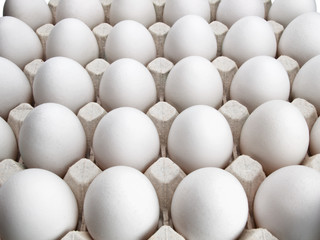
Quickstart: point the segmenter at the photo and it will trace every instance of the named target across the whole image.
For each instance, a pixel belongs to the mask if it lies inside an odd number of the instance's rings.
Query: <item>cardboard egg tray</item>
[[[181,168],[168,158],[166,148],[168,132],[173,121],[179,114],[176,109],[164,100],[164,91],[166,78],[173,66],[171,62],[163,57],[163,44],[170,27],[162,22],[162,16],[165,0],[153,0],[158,21],[149,28],[156,44],[157,52],[157,58],[150,62],[147,66],[153,77],[157,88],[158,102],[148,110],[147,115],[151,118],[158,130],[161,144],[160,158],[150,166],[144,174],[149,178],[156,190],[159,200],[161,212],[157,231],[148,240],[180,240],[185,239],[174,230],[170,215],[170,207],[173,194],[177,186],[186,175]],[[221,0],[209,0],[211,8],[211,15],[212,21],[210,25],[216,36],[218,45],[218,57],[212,62],[218,70],[223,81],[224,91],[223,103],[219,110],[225,117],[230,125],[233,134],[234,142],[233,155],[229,165],[226,170],[236,176],[243,186],[247,194],[249,206],[249,217],[245,229],[239,239],[244,240],[272,240],[277,239],[265,229],[258,229],[255,225],[252,210],[254,197],[257,189],[266,176],[260,164],[249,156],[241,155],[238,146],[242,127],[249,114],[247,109],[237,101],[230,100],[229,93],[230,84],[238,68],[233,60],[221,55],[221,47],[228,28],[223,24],[214,20],[217,7]],[[96,101],[89,103],[81,108],[77,114],[86,132],[88,150],[85,158],[81,159],[70,168],[64,178],[76,196],[79,210],[79,219],[77,229],[66,234],[62,240],[87,240],[92,239],[87,231],[83,216],[83,203],[86,190],[95,177],[102,171],[95,164],[93,153],[91,148],[94,131],[101,118],[108,113],[99,105],[99,96]],[[100,0],[105,10],[106,22],[95,27],[93,31],[99,45],[100,53],[99,58],[92,61],[85,67],[92,79],[97,96],[101,76],[110,64],[104,60],[104,45],[112,27],[109,23],[109,10],[113,0]],[[18,140],[19,131],[24,119],[33,108],[29,103],[22,103],[11,111],[7,121],[13,130]],[[0,162],[0,186],[13,174],[24,169],[23,160],[18,161],[7,159]],[[310,130],[318,116],[315,107],[304,99],[291,99],[292,103],[299,108],[306,120]],[[288,74],[291,84],[299,68],[298,63],[292,58],[285,56],[280,56],[276,59],[282,63]],[[24,71],[31,84],[36,73],[43,62],[41,59],[37,59],[26,65]],[[48,36],[54,25],[46,24],[36,31],[44,47]],[[320,170],[320,156],[307,156],[302,164]],[[273,21],[269,21],[274,30],[275,35],[278,41],[283,30],[281,25]],[[49,5],[55,17],[55,10],[60,0],[50,0]],[[271,0],[265,0],[266,16],[271,4]]]

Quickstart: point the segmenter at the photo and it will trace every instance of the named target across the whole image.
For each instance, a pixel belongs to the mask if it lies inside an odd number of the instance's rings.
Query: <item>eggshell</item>
[[[248,217],[248,201],[244,190],[241,184],[233,175],[224,170],[217,168],[203,168],[195,171],[186,176],[180,183],[174,193],[171,208],[171,214],[174,227],[182,236],[189,240],[202,239],[236,239],[240,235],[244,228]]]
[[[227,26],[229,28],[237,21],[242,18],[248,16],[257,16],[263,18],[264,18],[265,13],[264,2],[260,0],[221,0],[218,6],[216,14],[216,20],[221,22]]]
[[[292,89],[292,97],[295,98],[302,98],[308,101],[314,105],[316,108],[319,115],[320,111],[320,101],[319,97],[320,87],[320,71],[319,67],[320,61],[320,55],[319,55],[312,58],[305,63],[301,68],[297,74],[293,82]]]
[[[186,109],[179,114],[173,122],[168,135],[168,150],[169,158],[173,160],[184,172],[189,173],[203,167],[225,167],[228,163],[232,154],[233,140],[231,129],[227,121],[219,111],[209,106],[201,105],[196,105]]]
[[[301,15],[292,20],[283,32],[279,41],[278,47],[278,51],[279,55],[285,55],[289,56],[294,59],[299,63],[300,67],[313,57],[320,54],[320,46],[318,43],[320,40],[320,34],[319,30],[320,26],[320,14],[315,12],[310,12]]]
[[[63,19],[68,18],[76,18],[80,20],[86,24],[90,29],[92,29],[96,26],[104,22],[105,17],[103,8],[101,2],[98,0],[60,0],[58,5],[56,9],[56,22],[58,22]]]
[[[169,31],[164,44],[164,57],[171,61],[175,63],[184,58],[190,56],[201,56],[211,61],[216,57],[217,51],[217,43],[216,38],[209,24],[202,17],[195,15],[187,15],[177,20],[174,24]]]
[[[58,176],[48,171],[40,169],[28,169],[16,173],[5,182],[0,189],[0,234],[3,239],[23,239],[27,240],[60,239],[68,232],[76,228],[78,217],[78,211],[76,199],[68,185]]]
[[[7,119],[10,111],[21,103],[31,103],[32,99],[32,90],[29,82],[27,78],[20,68],[15,64],[6,58],[0,57],[0,117]]]
[[[231,83],[230,92],[231,99],[236,100],[247,107],[248,111],[251,112],[257,107],[263,103],[272,100],[280,99],[281,100],[288,100],[290,92],[290,83],[288,75],[282,64],[274,58],[267,56],[257,56],[246,61],[239,69],[236,73]]]
[[[18,148],[15,136],[11,128],[7,122],[2,118],[0,116],[0,162],[5,159],[11,159],[16,160],[18,153]]]
[[[104,116],[99,123],[94,133],[93,142],[93,149],[96,163],[102,170],[113,166],[122,165],[133,167],[143,172],[158,158],[160,147],[159,137],[156,127],[148,116],[139,110],[131,107],[121,107],[111,111]]]
[[[33,92],[36,105],[39,105],[43,103],[52,102],[61,104],[69,108],[75,113],[77,113],[81,107],[90,102],[94,101],[95,97],[93,84],[89,74],[79,63],[71,59],[64,57],[53,57],[45,62],[36,73],[33,84]]]
[[[302,1],[298,0],[277,0],[272,3],[268,15],[268,20],[273,20],[281,24],[285,27],[295,18],[302,14],[309,12],[316,12],[317,9],[315,0],[306,0]]]
[[[256,108],[250,115],[243,126],[240,138],[240,145],[241,153],[249,156],[261,163],[265,172],[269,174],[282,167],[291,165],[300,164],[304,158],[307,152],[309,143],[309,130],[306,122],[302,114],[295,106],[288,102],[281,100],[273,100],[265,103]]]
[[[48,37],[46,44],[46,53],[47,59],[57,56],[62,56],[70,58],[78,62],[84,66],[94,59],[98,58],[99,54],[99,50],[97,42],[95,37],[93,33],[88,26],[79,19],[71,18],[66,18],[57,23],[52,30]]]
[[[265,20],[259,17],[255,16],[248,16],[242,18],[232,25],[232,26],[227,33],[223,42],[222,49],[222,55],[230,58],[236,62],[239,67],[246,61],[251,58],[256,56],[263,55],[275,57],[277,49],[277,45],[275,35],[272,29],[270,24]]]
[[[10,16],[0,17],[0,56],[9,59],[22,69],[29,63],[35,59],[42,59],[43,51],[41,43],[38,37],[34,31],[27,24],[20,20],[16,18]]]
[[[180,18],[186,15],[197,15],[202,17],[208,22],[210,22],[210,19],[211,15],[209,2],[206,0],[167,0],[165,6],[164,4],[163,17],[163,21],[170,26],[171,26]]]
[[[134,168],[123,166],[116,166],[106,170],[96,177],[90,185],[87,191],[84,202],[84,216],[87,227],[90,234],[94,239],[99,240],[125,239],[129,240],[134,239],[147,239],[156,231],[159,217],[159,204],[157,195],[151,183],[146,176]]]
[[[167,78],[165,88],[165,100],[176,108],[180,112],[189,107],[195,105],[208,105],[216,108],[220,106],[222,102],[223,92],[223,87],[221,78],[219,72],[211,62],[205,58],[198,56],[190,56],[179,61],[170,71]]]
[[[319,239],[320,233],[319,225],[320,223],[320,173],[313,169],[305,166],[289,166],[277,170],[264,180],[257,191],[254,202],[254,215],[258,227],[268,229],[273,235],[279,239],[286,239],[295,240],[302,239],[315,240]]]
[[[146,27],[148,28],[149,27],[156,22],[156,14],[154,6],[152,1],[148,0],[134,0],[136,1],[128,0],[113,0],[110,9],[110,22],[113,26],[114,25],[121,21],[126,20],[133,20],[138,22],[142,24]]]
[[[86,148],[86,138],[84,130],[77,116],[70,110],[62,105],[54,103],[46,103],[38,106],[29,113],[25,119],[20,130],[19,137],[19,148],[24,164],[29,168],[42,168],[53,172],[61,177],[63,177],[71,165],[85,156]]]
[[[111,63],[121,58],[132,58],[146,65],[151,61],[156,58],[156,49],[155,44],[150,32],[145,28],[142,24],[132,20],[124,20],[115,25],[108,36],[105,45],[105,53],[107,61]]]
[[[311,130],[310,135],[310,151],[311,155],[315,155],[320,153],[320,118],[318,118],[314,124]]]
[[[133,107],[145,112],[156,103],[157,93],[154,80],[151,74],[145,66],[136,60],[127,58],[123,58],[112,63],[107,69],[103,75],[100,83],[99,94],[102,105],[107,111],[120,107]]]

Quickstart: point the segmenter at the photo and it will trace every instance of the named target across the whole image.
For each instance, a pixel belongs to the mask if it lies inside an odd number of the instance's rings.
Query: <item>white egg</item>
[[[4,239],[19,239],[32,240],[55,239],[61,239],[68,231],[75,230],[78,220],[78,212],[77,203],[72,191],[66,183],[58,176],[48,171],[40,169],[27,169],[14,174],[4,183],[0,189],[0,236]]]
[[[293,82],[292,89],[292,93],[291,93],[293,98],[302,98],[310,102],[316,107],[318,114],[320,113],[320,100],[319,96],[320,86],[320,70],[319,66],[320,62],[320,55],[317,55],[306,62],[300,69],[295,78]]]
[[[71,109],[74,113],[78,113],[79,109],[88,103],[94,101],[95,97],[94,89],[92,81],[88,73],[85,68],[77,62],[71,59],[64,57],[53,57],[45,62],[36,73],[33,84],[33,91],[35,104],[39,105],[43,103],[52,102],[61,104]]]
[[[136,1],[128,0],[113,0],[110,9],[110,22],[113,26],[114,25],[121,21],[126,20],[133,20],[138,22],[142,24],[146,27],[148,28],[149,27],[156,22],[156,14],[154,6],[152,1],[148,0],[134,0]]]
[[[248,16],[242,18],[232,25],[232,26],[227,33],[223,42],[222,49],[222,55],[223,55],[235,61],[239,67],[246,61],[251,58],[256,56],[263,55],[275,57],[277,49],[277,44],[275,36],[270,24],[265,20],[259,17],[255,16]]]
[[[274,58],[267,56],[257,56],[246,61],[237,71],[232,81],[230,89],[230,95],[231,99],[235,100],[246,106],[249,112],[251,112],[257,107],[266,101],[279,99],[282,100],[288,100],[290,92],[290,83],[288,75],[282,64]]]
[[[227,26],[229,28],[237,21],[242,18],[248,16],[257,16],[263,18],[264,18],[265,14],[265,11],[264,2],[260,0],[221,0],[221,1],[218,6],[216,14],[216,20],[221,22]]]
[[[168,153],[170,158],[184,171],[188,173],[203,167],[225,167],[228,163],[232,154],[233,140],[231,129],[227,121],[219,111],[209,106],[201,105],[196,105],[186,109],[179,114],[173,122],[168,135]]]
[[[233,175],[226,171],[218,168],[203,168],[195,171],[186,176],[180,183],[174,193],[171,206],[171,214],[174,227],[182,236],[189,240],[210,239],[236,239],[240,235],[244,228],[248,217],[248,203],[245,191],[239,181]]]
[[[4,119],[0,117],[0,162],[5,159],[11,159],[16,160],[18,153],[18,148],[16,138],[10,126]]]
[[[318,43],[320,40],[320,30],[319,32],[320,24],[320,14],[315,12],[310,12],[301,15],[292,20],[283,32],[279,41],[278,47],[278,51],[279,55],[285,55],[289,56],[294,59],[299,63],[300,67],[313,57],[320,54],[320,46]]]
[[[132,20],[123,20],[114,26],[107,38],[105,45],[105,53],[107,61],[111,63],[121,58],[132,58],[146,65],[154,59],[156,58],[156,49],[154,41],[150,32],[142,24]]]
[[[240,138],[240,145],[241,153],[249,156],[261,163],[265,172],[269,174],[282,167],[291,165],[300,164],[303,160],[307,152],[309,143],[309,130],[306,122],[300,111],[293,105],[287,101],[279,100],[273,100],[265,103],[256,108],[247,119],[243,126]]]
[[[310,135],[310,147],[309,145],[311,155],[315,155],[320,153],[320,118],[318,118],[314,124],[311,130]]]
[[[209,1],[207,0],[167,0],[165,6],[164,4],[163,17],[163,21],[170,26],[171,26],[180,18],[187,15],[197,15],[202,17],[208,22],[210,22],[211,15]]]
[[[311,12],[316,12],[317,9],[315,0],[303,0],[305,1],[297,0],[277,0],[272,3],[272,4],[268,14],[268,18],[269,20],[273,20],[281,24],[285,27],[295,18],[304,13]]]
[[[15,17],[23,21],[31,27],[34,31],[38,28],[45,24],[52,23],[52,14],[50,9],[47,3],[43,0],[6,0],[4,4],[3,13],[4,16],[10,16]]]
[[[25,119],[20,130],[19,137],[19,148],[24,164],[29,168],[42,168],[53,172],[61,177],[63,177],[71,165],[85,156],[86,148],[86,138],[85,133],[80,121],[74,113],[66,107],[62,105],[54,103],[46,103],[38,106],[29,113]]]
[[[216,38],[209,24],[202,17],[195,15],[186,15],[176,21],[169,31],[164,44],[164,57],[171,61],[175,63],[184,58],[190,56],[201,56],[211,61],[216,57],[217,51],[217,43]]]
[[[136,60],[127,58],[123,58],[116,61],[111,64],[104,73],[101,79],[99,90],[99,96],[103,107],[108,111],[120,107],[133,107],[145,112],[156,103],[157,95],[156,86],[153,78],[151,74],[145,66]]]
[[[219,72],[211,62],[205,58],[198,56],[190,56],[179,61],[170,71],[167,78],[165,88],[165,97],[166,101],[175,107],[180,112],[189,107],[195,105],[208,105],[216,108],[220,106],[222,102],[223,92],[223,87],[221,78]]]
[[[98,0],[60,0],[58,5],[56,8],[56,22],[58,22],[66,18],[75,18],[80,20],[86,24],[90,29],[92,29],[101,23],[103,23],[105,19],[104,11],[101,2]]]
[[[147,239],[156,231],[159,217],[159,204],[157,196],[153,186],[146,176],[134,168],[123,166],[115,166],[104,171],[96,177],[90,185],[87,191],[84,202],[84,216],[87,227],[90,234],[95,240],[103,240],[124,239],[128,240],[141,239]]]
[[[43,55],[43,51],[41,43],[38,37],[34,31],[27,24],[20,20],[14,17],[7,16],[0,18],[0,56],[9,59],[22,69],[29,63],[35,59],[41,59]]]
[[[137,109],[129,107],[121,107],[111,111],[104,116],[99,123],[94,133],[93,142],[93,150],[96,163],[102,170],[113,166],[122,165],[133,167],[143,172],[159,157],[160,145],[157,129],[149,117],[141,111]]]
[[[316,170],[305,166],[289,166],[279,169],[273,173],[264,180],[257,191],[254,202],[254,216],[258,227],[268,229],[277,239],[286,240],[296,240],[301,239],[318,240],[320,235],[320,175]]]
[[[78,62],[84,66],[94,59],[98,58],[99,54],[99,50],[97,41],[93,33],[88,26],[79,19],[71,18],[66,18],[57,23],[52,30],[49,35],[46,44],[46,55],[47,59],[57,56],[62,56],[70,58]]]
[[[29,82],[26,76],[20,68],[15,64],[6,58],[0,57],[0,117],[7,119],[10,111],[21,103],[31,103],[32,99],[32,90]]]

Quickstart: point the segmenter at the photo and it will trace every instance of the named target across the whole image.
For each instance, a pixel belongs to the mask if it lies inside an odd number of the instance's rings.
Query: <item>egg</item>
[[[165,100],[173,106],[180,112],[189,107],[196,105],[208,105],[216,108],[220,106],[222,102],[223,92],[223,87],[221,78],[219,73],[215,66],[207,59],[199,56],[189,56],[179,61],[170,71],[167,78],[165,88]]]
[[[309,167],[296,165],[282,168],[274,172],[263,181],[257,191],[254,202],[254,216],[258,227],[268,229],[277,239],[290,240],[306,239],[311,240],[319,240],[320,232],[319,226],[320,222],[320,173]]]
[[[58,176],[48,171],[40,169],[27,169],[14,174],[4,183],[0,189],[0,236],[4,239],[22,239],[29,240],[52,239],[61,239],[68,231],[75,230],[78,220],[78,211],[76,199],[68,185]]]
[[[291,93],[293,98],[302,98],[308,101],[316,107],[318,114],[320,113],[320,104],[319,93],[320,89],[319,78],[320,71],[319,67],[320,61],[320,55],[317,55],[306,62],[301,68],[294,79],[292,86],[292,93]]]
[[[106,114],[100,121],[95,130],[93,138],[93,150],[96,163],[103,170],[112,166],[123,165],[133,167],[143,172],[158,158],[160,149],[159,135],[155,126],[149,117],[144,113],[136,108],[128,107],[121,107],[113,110]]]
[[[275,57],[277,49],[277,44],[275,36],[270,24],[265,20],[259,17],[255,16],[248,16],[242,18],[232,25],[232,26],[227,33],[223,42],[222,49],[222,55],[227,57],[235,61],[239,67],[246,61],[251,58],[256,56],[263,55]]]
[[[35,59],[41,59],[43,55],[43,51],[41,43],[38,37],[34,31],[27,24],[20,20],[14,17],[8,16],[0,17],[0,56],[9,59],[22,69],[29,63]]]
[[[123,58],[112,63],[106,70],[101,79],[99,90],[99,96],[103,107],[108,111],[120,107],[133,107],[145,112],[156,103],[157,97],[156,85],[152,76],[148,69],[141,63],[136,60],[127,58]]]
[[[210,22],[211,15],[209,2],[206,0],[167,0],[163,10],[163,21],[170,26],[171,26],[180,18],[187,15],[197,15],[202,17],[208,22]]]
[[[50,9],[47,3],[43,0],[6,0],[4,3],[3,16],[11,16],[17,18],[21,20],[30,26],[34,31],[38,28],[45,24],[52,23],[52,14]]]
[[[56,8],[56,22],[58,22],[66,18],[75,18],[80,20],[86,24],[90,29],[92,29],[101,23],[103,23],[105,18],[104,11],[101,2],[98,0],[60,0],[58,5]]]
[[[306,0],[302,1],[298,0],[291,1],[293,0],[277,0],[272,3],[268,15],[268,20],[273,20],[279,23],[284,26],[284,28],[295,18],[302,14],[309,12],[315,12],[317,11],[316,4],[315,0]]]
[[[201,17],[196,15],[186,15],[175,22],[169,31],[164,43],[164,57],[173,62],[176,63],[183,58],[190,56],[201,56],[211,61],[216,57],[217,53],[217,41],[213,31],[207,21]]]
[[[224,168],[229,162],[232,153],[233,143],[232,133],[229,125],[227,121],[219,111],[209,106],[203,105],[195,105],[184,110],[174,120],[168,134],[168,154],[170,159],[171,159],[187,174],[197,169],[204,167],[217,167]]]
[[[58,22],[54,27],[50,33],[47,40],[46,45],[46,53],[47,59],[57,56],[62,56],[70,58],[78,62],[84,66],[94,59],[98,58],[99,54],[99,50],[97,41],[93,33],[88,26],[79,19],[71,18],[67,18]]]
[[[244,189],[238,180],[231,174],[224,170],[217,168],[208,167],[199,169],[186,176],[180,183],[174,193],[171,206],[171,214],[173,223],[175,230],[181,234],[185,238],[189,240],[202,239],[236,239],[240,235],[244,228],[248,217],[248,201]]]
[[[5,159],[11,159],[16,160],[16,159],[18,155],[18,148],[16,139],[13,131],[8,123],[1,117],[0,118],[0,162]]]
[[[310,147],[309,145],[311,155],[315,155],[320,153],[320,118],[318,118],[314,124],[311,130],[310,135]]]
[[[128,240],[139,239],[147,239],[156,231],[159,217],[159,204],[157,195],[151,183],[146,176],[139,171],[133,168],[125,166],[115,166],[104,171],[96,177],[90,185],[85,196],[84,205],[84,216],[87,227],[90,234],[95,240],[124,239]]]
[[[32,90],[29,82],[26,76],[18,66],[6,58],[0,57],[0,117],[7,119],[10,111],[21,103],[32,103]]]
[[[95,95],[93,84],[89,74],[84,67],[74,60],[64,57],[54,57],[47,60],[39,69],[34,77],[33,88],[33,93],[36,106],[43,103],[52,102],[62,104],[70,109],[75,113],[77,113],[81,107],[90,102],[94,101]]]
[[[154,59],[156,58],[156,49],[154,41],[150,32],[142,24],[132,20],[123,20],[114,26],[109,34],[105,44],[105,53],[107,61],[111,63],[121,58],[131,58],[136,60],[146,65]]]
[[[229,28],[237,21],[244,17],[249,16],[257,16],[263,18],[264,18],[265,14],[265,11],[264,2],[260,0],[221,0],[218,6],[216,14],[216,20],[223,23],[224,24]]]
[[[154,6],[152,1],[148,0],[138,0],[134,1],[130,0],[113,0],[110,9],[110,22],[113,26],[114,25],[124,20],[133,20],[138,22],[142,24],[146,27],[148,28],[149,27],[156,22],[156,14]]]
[[[46,103],[38,106],[29,113],[22,124],[19,135],[19,147],[22,159],[27,168],[40,168],[48,170],[62,177],[64,176],[70,166],[85,156],[86,148],[86,138],[85,133],[80,121],[74,113],[66,107],[62,105],[54,103]]]
[[[305,13],[297,17],[289,23],[283,32],[280,38],[278,46],[278,51],[279,55],[286,55],[292,58],[298,62],[301,67],[309,60],[313,57],[320,54],[320,46],[318,43],[320,40],[320,32],[318,31],[320,27],[320,14],[315,12],[308,12],[310,13]]]
[[[306,122],[302,114],[295,106],[288,102],[283,100],[271,100],[261,105],[254,110],[247,119],[242,128],[240,139],[240,147],[241,153],[250,156],[261,164],[265,172],[269,174],[282,167],[299,164],[302,162],[307,153],[309,142],[309,130]]]
[[[290,92],[290,83],[288,75],[282,64],[274,58],[267,56],[258,56],[250,59],[243,63],[236,73],[231,83],[230,92],[231,99],[235,100],[246,106],[249,112],[251,112],[257,107],[266,101],[279,99],[282,100],[288,100]]]

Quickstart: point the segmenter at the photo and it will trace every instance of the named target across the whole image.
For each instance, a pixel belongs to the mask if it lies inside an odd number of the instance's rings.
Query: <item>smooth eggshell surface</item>
[[[11,128],[9,124],[2,118],[0,116],[0,162],[5,159],[11,159],[16,160],[18,153],[18,148],[16,139],[14,133]]]
[[[298,62],[301,67],[309,60],[313,57],[320,54],[320,46],[318,43],[320,40],[320,30],[319,32],[320,24],[320,14],[315,12],[310,12],[301,15],[292,20],[289,24],[284,30],[279,41],[278,47],[278,51],[279,55],[286,55],[294,59]]]
[[[232,25],[232,26],[227,33],[223,42],[222,49],[222,55],[230,58],[236,62],[239,68],[245,61],[251,58],[257,56],[264,55],[268,56],[275,57],[277,49],[277,45],[275,35],[271,26],[267,21],[262,18],[255,16],[248,16],[242,18]]]
[[[319,172],[309,167],[296,165],[285,167],[278,170],[273,173],[264,180],[257,191],[254,202],[254,216],[258,227],[268,229],[277,239],[286,240],[297,240],[301,239],[318,240],[320,235],[320,176]]]
[[[236,239],[240,235],[244,228],[248,217],[248,203],[245,191],[239,181],[233,175],[226,171],[218,168],[203,168],[195,171],[186,176],[180,183],[174,193],[171,208],[171,214],[174,227],[178,232],[188,240],[211,239]]]
[[[318,118],[314,124],[311,130],[310,135],[310,151],[311,155],[315,155],[320,153],[320,118]]]
[[[94,59],[98,58],[99,54],[99,50],[97,41],[93,33],[88,26],[79,19],[71,18],[66,18],[57,23],[52,30],[49,35],[46,44],[46,55],[47,59],[57,56],[62,56],[70,58],[78,62],[84,66]]]
[[[159,217],[159,204],[156,192],[148,178],[139,171],[133,168],[124,166],[115,166],[104,171],[93,180],[87,191],[84,202],[84,217],[89,232],[92,237],[97,240],[103,240],[124,239],[128,240],[141,239],[147,239],[156,231]]]
[[[76,199],[68,185],[58,176],[48,171],[40,169],[28,169],[16,173],[5,182],[0,189],[0,234],[3,239],[19,239],[32,240],[55,239],[60,239],[69,231],[75,230],[78,219],[78,211]]]
[[[104,116],[99,123],[94,133],[93,142],[93,149],[96,163],[102,170],[117,165],[123,165],[133,167],[143,172],[158,158],[160,147],[160,142],[157,130],[155,126],[149,117],[141,111],[137,109],[129,107],[121,107],[111,111]]]
[[[208,105],[216,108],[220,106],[222,102],[223,92],[223,87],[221,78],[219,72],[211,62],[205,58],[198,56],[190,56],[181,60],[172,68],[167,77],[165,89],[165,97],[166,101],[176,108],[180,112],[189,107],[195,105]]]
[[[164,44],[164,57],[173,62],[176,63],[183,58],[190,56],[201,56],[211,61],[216,57],[217,51],[217,43],[215,35],[207,21],[201,17],[196,15],[186,15],[176,21],[169,31]]]
[[[20,68],[15,64],[6,58],[0,57],[0,117],[7,119],[10,111],[21,103],[31,103],[32,99],[32,90],[29,82],[26,76]]]
[[[154,80],[151,74],[145,66],[136,60],[127,58],[123,58],[112,63],[106,70],[101,79],[99,90],[99,96],[103,107],[108,111],[120,107],[133,107],[145,112],[156,103],[157,94]]]
[[[231,99],[235,100],[246,106],[249,112],[251,112],[257,107],[266,101],[279,99],[282,100],[288,100],[290,92],[290,83],[288,75],[282,64],[274,58],[267,56],[257,56],[246,61],[237,71],[232,81],[230,89],[230,95]]]
[[[38,106],[31,111],[25,119],[20,130],[19,137],[19,147],[22,159],[27,168],[42,168],[53,172],[62,177],[64,176],[70,166],[85,156],[86,148],[86,138],[85,133],[80,121],[74,113],[66,107],[62,105],[54,103],[45,103]]]
[[[0,56],[9,59],[22,69],[29,63],[35,59],[41,59],[43,55],[43,51],[41,43],[38,37],[31,27],[22,21],[14,17],[8,16],[0,18]]]
[[[179,114],[173,122],[168,135],[168,153],[170,158],[187,173],[189,173],[199,168],[206,167],[225,167],[228,163],[232,154],[233,140],[231,129],[227,121],[219,111],[209,106],[201,105],[196,105],[186,109]]]
[[[81,64],[71,59],[64,57],[54,57],[47,60],[36,73],[33,84],[33,92],[35,104],[39,105],[43,103],[52,102],[61,104],[67,107],[77,114],[77,113],[81,107],[90,102],[94,101],[95,97],[93,84],[89,74]]]
[[[304,158],[307,152],[309,143],[309,130],[306,122],[300,111],[293,105],[287,101],[279,100],[273,100],[265,103],[256,108],[250,115],[243,126],[240,138],[240,145],[241,153],[249,156],[261,163],[266,174],[269,174],[282,167],[290,165],[300,164]]]

